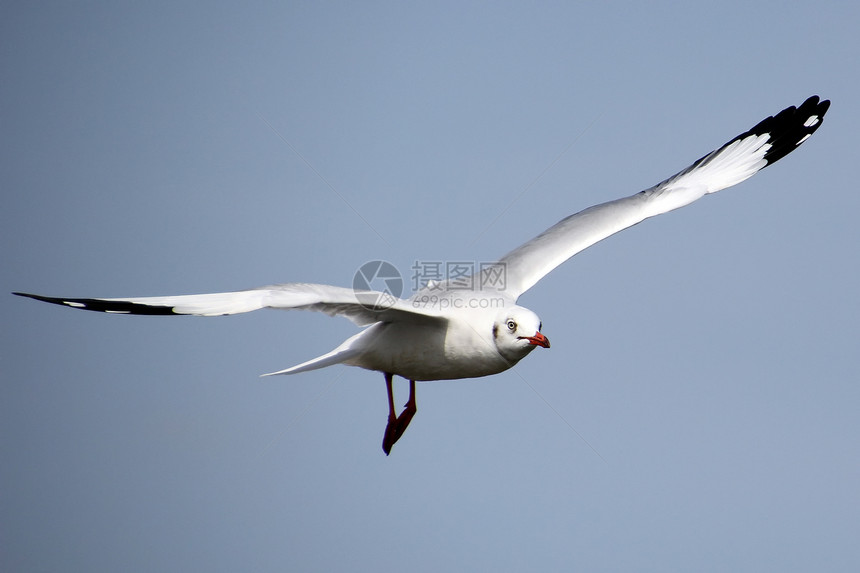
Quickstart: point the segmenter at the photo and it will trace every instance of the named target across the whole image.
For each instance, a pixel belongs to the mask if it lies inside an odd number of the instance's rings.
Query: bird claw
[[[403,434],[417,411],[415,396],[415,381],[410,379],[410,395],[404,409],[399,416],[395,415],[392,383],[393,379],[393,375],[389,373],[385,373],[385,377],[388,397],[389,409],[389,415],[382,446],[384,453],[388,456],[392,447],[399,439]]]
[[[392,447],[399,439],[403,434],[417,411],[416,407],[408,405],[399,416],[392,418],[390,416],[385,432],[382,447],[385,454],[389,455]]]

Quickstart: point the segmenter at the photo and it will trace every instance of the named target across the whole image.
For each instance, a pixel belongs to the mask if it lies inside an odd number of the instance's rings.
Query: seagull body
[[[508,306],[501,314],[478,310],[443,314],[431,324],[397,323],[377,323],[348,340],[333,351],[339,362],[371,370],[395,373],[410,380],[423,381],[482,377],[499,373],[513,366],[537,346],[549,347],[549,342],[539,333],[540,323],[536,315],[524,307]],[[320,367],[321,357],[308,362],[273,374],[291,374]],[[498,323],[517,322],[514,329],[504,326],[507,332],[502,335]],[[522,333],[533,333],[519,339]],[[493,328],[485,328],[492,323]]]
[[[323,356],[265,376],[294,374],[341,363],[384,373],[388,394],[389,416],[382,447],[387,455],[415,414],[415,381],[482,377],[508,370],[538,346],[549,348],[549,341],[541,332],[541,321],[534,312],[516,304],[518,298],[556,267],[584,249],[613,234],[646,219],[690,204],[706,195],[740,183],[797,148],[819,128],[830,103],[813,95],[797,108],[793,106],[767,118],[677,174],[635,195],[598,205],[569,216],[468,279],[469,289],[452,280],[429,284],[406,300],[393,298],[387,293],[314,284],[288,283],[235,292],[139,298],[62,298],[23,293],[14,294],[80,309],[120,314],[215,316],[242,313],[264,308],[317,311],[345,317],[366,328]],[[399,417],[394,410],[392,383],[394,374],[410,380],[410,398]],[[490,279],[504,273],[503,287]]]

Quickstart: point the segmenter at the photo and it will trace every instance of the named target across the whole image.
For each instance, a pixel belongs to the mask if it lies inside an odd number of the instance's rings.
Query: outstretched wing
[[[651,188],[629,197],[594,206],[566,218],[533,239],[504,256],[499,262],[505,266],[507,294],[516,299],[561,263],[588,247],[617,232],[634,225],[650,217],[682,207],[706,195],[740,183],[794,150],[818,129],[830,104],[829,100],[819,101],[818,96],[811,96],[798,109],[793,106],[765,119],[748,131],[739,135],[721,147],[701,158],[686,169]]]
[[[288,283],[234,292],[155,297],[125,298],[71,298],[53,297],[24,293],[12,293],[38,300],[80,309],[118,314],[215,316],[244,313],[264,308],[319,311],[334,316],[343,316],[362,326],[381,321],[388,322],[415,322],[441,320],[440,316],[431,309],[417,308],[408,302],[377,291],[356,291],[352,289],[316,284]]]

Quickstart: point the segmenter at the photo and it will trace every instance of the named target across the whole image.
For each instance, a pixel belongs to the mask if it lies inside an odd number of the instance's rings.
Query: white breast
[[[345,363],[367,369],[391,373],[413,380],[436,380],[478,377],[496,374],[514,365],[500,356],[492,339],[491,321],[486,329],[474,326],[470,320],[454,319],[445,323],[429,324],[379,323],[369,328],[362,334],[360,344],[362,352]]]

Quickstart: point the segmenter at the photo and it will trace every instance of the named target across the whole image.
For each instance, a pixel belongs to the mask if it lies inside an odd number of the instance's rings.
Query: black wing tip
[[[830,100],[821,100],[817,94],[806,99],[799,107],[791,106],[763,120],[747,132],[736,139],[742,139],[750,135],[769,135],[768,142],[771,146],[765,154],[764,158],[769,166],[788,154],[809,138],[823,124],[823,118],[830,106]]]
[[[57,304],[63,304],[63,299],[61,299],[34,294],[21,292],[12,292],[13,295],[30,298],[41,301],[46,302]]]
[[[14,295],[30,298],[40,301],[78,309],[116,314],[157,315],[179,315],[171,307],[146,305],[124,301],[82,298],[60,298],[20,292],[13,292]]]

